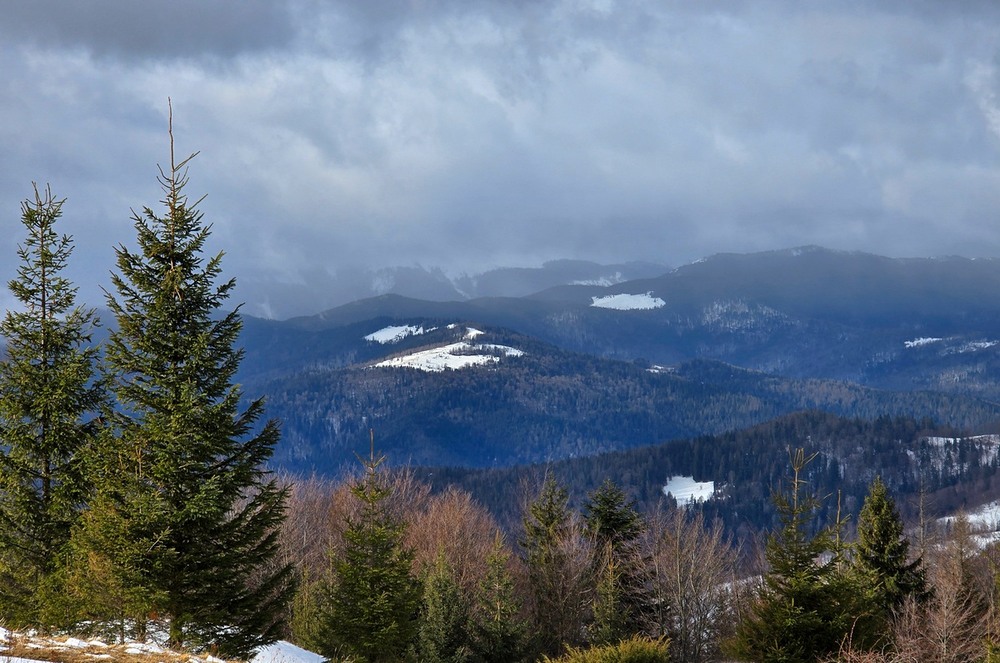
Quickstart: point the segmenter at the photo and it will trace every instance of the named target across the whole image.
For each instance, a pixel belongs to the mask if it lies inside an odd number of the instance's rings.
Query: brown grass
[[[205,663],[209,661],[222,663],[221,659],[209,657],[205,654],[199,655],[177,652],[146,653],[130,651],[136,645],[105,645],[93,640],[86,647],[66,645],[67,638],[33,637],[13,633],[8,641],[0,643],[0,662],[6,657],[18,657],[40,661],[63,663]],[[239,663],[235,661],[228,661],[224,663]]]

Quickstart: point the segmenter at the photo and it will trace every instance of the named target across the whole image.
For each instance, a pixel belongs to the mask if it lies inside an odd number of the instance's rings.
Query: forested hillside
[[[688,476],[699,482],[714,482],[715,496],[690,506],[711,521],[718,518],[732,534],[743,535],[775,527],[778,523],[771,495],[786,488],[790,452],[797,448],[818,454],[804,475],[817,494],[829,496],[816,513],[822,518],[833,518],[838,496],[845,514],[856,513],[871,481],[880,475],[898,500],[901,513],[909,523],[917,521],[922,507],[926,519],[952,514],[959,509],[973,507],[1000,496],[1000,436],[963,437],[962,431],[911,418],[854,419],[820,412],[807,412],[784,416],[747,429],[534,466],[484,470],[439,467],[419,471],[419,475],[441,490],[452,484],[469,491],[504,522],[515,523],[519,493],[549,475],[567,486],[576,504],[607,479],[627,488],[641,510],[650,510],[667,497],[662,490],[671,476]]]
[[[376,343],[363,344],[353,353],[354,365],[342,367],[335,364],[304,368],[286,377],[245,381],[256,392],[268,394],[268,410],[282,420],[284,434],[274,462],[288,470],[334,474],[367,448],[369,430],[374,430],[380,446],[396,464],[494,466],[551,461],[742,428],[802,409],[820,409],[850,417],[908,416],[933,419],[960,428],[978,428],[1000,418],[1000,407],[985,401],[930,392],[886,392],[828,380],[793,380],[710,361],[693,361],[670,370],[565,351],[519,334],[490,328],[476,340],[479,345],[517,349],[518,356],[499,356],[489,364],[435,372],[409,367],[375,366],[384,356],[408,356],[462,340],[468,326],[424,323],[426,328],[436,330],[409,337],[388,349]],[[363,330],[353,325],[350,333],[358,334]]]

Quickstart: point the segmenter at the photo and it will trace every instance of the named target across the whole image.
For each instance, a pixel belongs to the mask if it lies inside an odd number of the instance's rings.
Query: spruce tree
[[[168,622],[169,644],[176,648],[212,648],[226,655],[241,655],[278,638],[284,608],[292,593],[291,566],[274,566],[286,494],[263,464],[270,458],[280,433],[275,421],[260,424],[264,405],[259,398],[243,408],[241,390],[233,381],[244,352],[235,348],[242,324],[237,310],[223,311],[236,281],[220,280],[222,253],[204,258],[210,227],[184,193],[190,157],[176,163],[170,128],[170,168],[159,172],[166,214],[159,216],[149,207],[133,215],[139,251],[116,247],[118,272],[112,275],[114,290],[106,299],[118,325],[111,335],[105,355],[116,405],[105,414],[111,426],[96,446],[92,468],[97,493],[75,542],[83,564],[107,569],[109,590],[127,597],[132,614],[124,615],[140,626],[145,613]]]
[[[886,619],[901,608],[907,598],[912,597],[923,603],[928,597],[927,583],[921,559],[909,560],[909,542],[904,535],[902,519],[880,476],[876,477],[870,487],[859,515],[856,542],[854,546],[853,567],[870,586],[879,610]]]
[[[387,503],[391,491],[383,474],[377,471],[385,457],[376,458],[373,451],[362,478],[351,486],[351,492],[361,504],[359,516],[348,518],[343,549],[332,561],[332,574],[322,591],[317,644],[320,653],[330,657],[346,657],[370,663],[399,661],[414,643],[418,625],[417,619],[421,596],[419,583],[410,572],[414,553],[403,545],[405,527],[391,512]]]
[[[7,285],[24,310],[7,312],[0,326],[0,333],[5,338],[7,359],[0,364],[0,621],[16,625],[39,625],[47,599],[51,598],[52,582],[72,527],[83,504],[86,492],[81,469],[81,451],[95,435],[97,413],[102,397],[102,387],[95,375],[96,349],[89,344],[97,321],[93,311],[75,305],[76,289],[61,273],[74,248],[70,236],[58,235],[54,227],[61,214],[64,200],[55,199],[48,187],[43,193],[34,187],[34,199],[22,202],[22,222],[28,234],[17,252],[21,262],[16,277]]]
[[[472,660],[472,651],[470,633],[470,608],[467,598],[463,595],[443,552],[439,551],[434,564],[426,575],[423,584],[423,595],[418,635],[418,658],[423,663],[466,663]]]
[[[592,642],[598,644],[613,643],[642,631],[643,621],[649,602],[644,566],[639,549],[638,542],[645,529],[645,524],[635,507],[635,500],[629,500],[623,490],[609,480],[605,480],[601,486],[591,494],[585,504],[585,529],[594,540],[598,553],[595,557],[594,576],[596,580],[594,608],[594,622],[590,629]]]
[[[607,478],[598,489],[591,493],[584,506],[587,531],[594,536],[599,545],[610,544],[617,553],[633,547],[645,528],[642,516],[637,512],[635,500],[629,500],[623,490]]]
[[[854,622],[860,611],[857,587],[851,584],[847,575],[838,573],[838,560],[828,561],[822,559],[835,548],[835,527],[825,527],[815,534],[810,533],[810,525],[821,500],[803,493],[805,480],[801,478],[805,466],[814,456],[806,457],[802,449],[798,449],[792,461],[793,475],[790,495],[776,494],[774,500],[782,522],[781,530],[768,538],[765,555],[770,566],[762,593],[751,614],[738,625],[736,634],[729,644],[730,652],[741,660],[767,662],[798,663],[825,660],[847,642]]]
[[[615,644],[639,632],[628,590],[628,582],[619,562],[611,552],[611,547],[606,545],[604,554],[598,558],[603,560],[596,572],[597,577],[593,607],[593,622],[589,629],[589,639],[592,645]]]
[[[525,552],[528,577],[533,599],[533,622],[536,629],[535,637],[542,654],[557,655],[565,646],[581,643],[593,586],[592,552],[583,539],[568,507],[568,492],[550,476],[545,482],[536,500],[530,504],[524,520],[524,539],[520,542]]]
[[[521,615],[521,607],[508,566],[510,556],[504,544],[502,535],[498,532],[492,549],[487,559],[487,573],[479,584],[472,624],[474,647],[477,660],[483,663],[516,663],[526,656],[526,624]]]

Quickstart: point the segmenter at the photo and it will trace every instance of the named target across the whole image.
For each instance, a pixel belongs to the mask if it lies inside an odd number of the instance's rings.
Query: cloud
[[[566,257],[614,261],[634,259],[679,263],[719,251],[745,251],[811,244],[897,255],[999,254],[996,189],[1000,143],[997,8],[992,3],[668,2],[645,0],[569,2],[250,0],[237,11],[221,0],[141,6],[122,0],[90,0],[69,5],[45,0],[9,7],[0,44],[0,205],[11,219],[34,179],[67,196],[67,229],[77,237],[82,292],[93,299],[112,264],[111,245],[132,240],[128,209],[157,204],[156,167],[166,156],[166,98],[173,98],[179,152],[202,152],[192,165],[191,195],[208,194],[202,208],[214,226],[213,247],[227,250],[226,271],[250,282],[319,283],[345,266],[438,265],[454,273]],[[17,230],[0,236],[0,251],[12,256]]]
[[[209,55],[225,58],[248,52],[280,48],[288,45],[294,33],[290,6],[279,0],[240,0],[238,6],[227,0],[178,0],[144,3],[127,0],[78,0],[71,2],[56,0],[34,0],[24,3],[15,3],[5,7],[0,33],[7,40],[24,41],[40,49],[80,49],[99,58],[115,58],[126,62],[151,58],[193,59]]]

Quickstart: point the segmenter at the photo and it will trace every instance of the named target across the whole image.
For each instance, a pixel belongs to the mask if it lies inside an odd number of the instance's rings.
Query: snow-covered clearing
[[[97,661],[161,661],[192,663],[226,663],[221,659],[208,655],[193,655],[176,653],[152,643],[129,642],[122,645],[110,645],[98,639],[83,640],[71,637],[58,638],[54,637],[30,636],[12,632],[0,627],[0,663],[42,663],[53,660],[62,660],[64,656],[76,660],[81,656]],[[259,650],[248,663],[323,663],[324,657],[284,641],[279,641]],[[40,658],[29,658],[4,655],[4,651],[9,651],[16,641],[19,650],[37,651]]]
[[[658,297],[654,297],[651,291],[643,294],[619,294],[600,297],[592,297],[591,307],[619,310],[648,310],[660,308],[665,306],[665,301]]]
[[[464,341],[387,359],[373,365],[377,368],[413,368],[429,372],[438,372],[499,363],[501,355],[509,357],[524,356],[524,351],[512,347],[493,344],[473,344]]]
[[[413,368],[429,372],[441,372],[447,370],[456,370],[476,366],[492,365],[498,363],[502,357],[519,357],[525,354],[522,350],[504,345],[482,343],[478,344],[471,342],[484,335],[484,331],[471,327],[467,327],[462,341],[421,350],[383,360],[372,365],[371,368]],[[412,330],[412,327],[389,327],[383,330],[389,338],[389,330]],[[457,324],[449,324],[446,329],[452,330],[456,328]]]
[[[667,484],[662,489],[665,495],[672,495],[677,502],[679,506],[685,506],[694,502],[704,501],[713,497],[715,488],[714,481],[698,482],[688,476],[673,476],[668,478]]]
[[[365,336],[365,340],[382,344],[391,344],[396,343],[411,335],[421,335],[435,330],[437,328],[432,328],[425,330],[423,326],[404,325],[402,326],[389,326]]]

